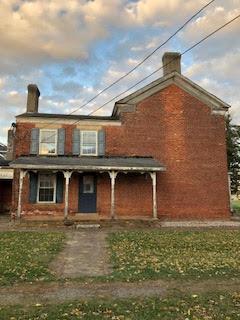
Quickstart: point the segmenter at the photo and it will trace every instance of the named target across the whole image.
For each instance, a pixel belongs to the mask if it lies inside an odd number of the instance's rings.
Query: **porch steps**
[[[101,227],[100,224],[90,224],[84,223],[82,224],[76,224],[76,228],[77,230],[80,229],[96,229]]]

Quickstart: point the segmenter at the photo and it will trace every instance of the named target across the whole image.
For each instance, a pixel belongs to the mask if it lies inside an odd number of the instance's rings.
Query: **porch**
[[[33,207],[31,199],[31,193],[34,194],[38,208],[48,206],[50,211],[58,210],[63,220],[74,216],[75,220],[117,219],[121,218],[116,209],[116,185],[119,190],[117,195],[118,203],[120,202],[119,195],[126,200],[125,204],[130,203],[129,212],[133,212],[135,204],[137,205],[144,193],[151,194],[151,203],[148,203],[146,210],[150,212],[153,219],[157,219],[158,215],[157,206],[157,172],[164,171],[165,167],[157,161],[151,158],[143,157],[22,157],[11,163],[11,167],[18,169],[19,175],[18,184],[17,217],[19,218],[24,214],[23,209],[26,198],[26,189],[24,190],[25,181],[29,179],[30,183],[33,176],[38,179],[36,192],[36,186],[29,185],[29,208]],[[49,182],[52,187],[51,191],[43,189],[43,185],[49,185]],[[59,189],[62,195],[62,204],[57,205],[57,198],[61,197]],[[47,176],[52,176],[52,182],[45,181]],[[56,185],[56,181],[62,180],[62,184]],[[126,209],[126,218],[129,218],[128,211]],[[139,217],[130,215],[134,220]],[[128,198],[131,194],[134,199]],[[46,199],[51,201],[41,201]],[[78,200],[78,205],[74,205]]]
[[[0,213],[9,213],[11,207],[12,193],[12,187],[13,173],[13,169],[9,168],[9,161],[0,158]]]

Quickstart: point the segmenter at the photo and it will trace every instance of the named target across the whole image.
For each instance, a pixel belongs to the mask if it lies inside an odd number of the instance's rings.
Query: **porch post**
[[[72,174],[72,171],[64,171],[63,174],[64,174],[65,182],[65,201],[64,214],[64,218],[66,219],[68,215],[69,201],[69,181]]]
[[[114,219],[115,219],[115,180],[117,176],[118,172],[114,171],[109,171],[109,173],[111,181],[111,218]]]
[[[21,212],[21,208],[22,196],[23,180],[27,172],[28,171],[22,170],[20,169],[19,183],[18,198],[18,203],[17,214],[17,218],[20,218]]]
[[[156,172],[150,172],[150,175],[152,179],[152,191],[153,207],[153,219],[157,219],[157,208],[156,191]]]

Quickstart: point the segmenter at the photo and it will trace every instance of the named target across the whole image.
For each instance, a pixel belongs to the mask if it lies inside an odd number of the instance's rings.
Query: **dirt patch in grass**
[[[212,280],[197,281],[155,280],[131,283],[121,282],[97,283],[81,283],[74,281],[65,282],[35,283],[32,284],[26,283],[17,284],[10,287],[0,287],[0,305],[4,306],[13,305],[26,305],[62,303],[77,300],[103,299],[121,298],[140,298],[153,297],[155,296],[163,298],[169,295],[184,294],[197,294],[201,293],[204,294],[209,291],[214,292],[218,292],[223,291],[231,293],[240,291],[240,280],[238,279],[219,281],[211,279]]]
[[[156,297],[141,299],[119,299],[111,300],[97,299],[86,301],[77,301],[54,305],[45,305],[37,304],[33,306],[25,308],[17,306],[13,307],[4,307],[0,308],[0,318],[3,320],[11,319],[12,320],[34,320],[45,319],[49,320],[64,319],[82,319],[86,320],[99,319],[112,319],[119,320],[123,319],[134,320],[151,320],[155,319],[168,320],[220,320],[237,320],[240,316],[240,291],[232,293],[222,292],[213,293],[180,295],[170,295],[163,298]]]
[[[32,281],[40,281],[53,280],[55,276],[49,271],[48,266],[53,257],[61,250],[65,234],[56,232],[46,232],[42,233],[38,232],[20,232],[14,231],[12,232],[1,232],[0,241],[0,285],[7,285],[15,282]]]

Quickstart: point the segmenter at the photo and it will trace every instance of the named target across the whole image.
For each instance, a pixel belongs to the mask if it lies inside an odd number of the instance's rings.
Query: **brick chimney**
[[[40,94],[40,92],[37,86],[38,85],[33,84],[29,84],[28,87],[27,105],[27,112],[37,113],[38,111],[38,102]]]
[[[177,52],[165,52],[162,58],[163,68],[163,75],[165,76],[175,71],[181,74],[181,54]]]

